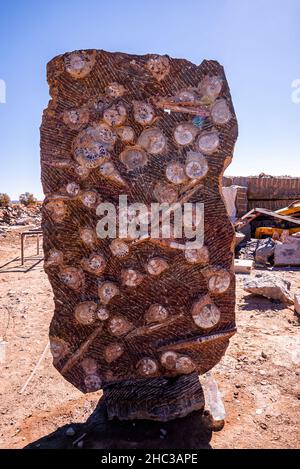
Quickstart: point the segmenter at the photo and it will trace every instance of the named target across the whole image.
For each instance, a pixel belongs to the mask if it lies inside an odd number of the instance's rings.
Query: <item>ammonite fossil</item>
[[[44,235],[45,268],[54,292],[55,310],[50,329],[50,342],[54,365],[65,378],[84,393],[103,389],[109,417],[169,419],[184,415],[204,406],[198,376],[208,371],[221,359],[235,330],[235,283],[233,269],[234,232],[227,215],[221,192],[222,175],[231,160],[237,135],[237,123],[227,82],[222,67],[215,61],[203,61],[199,67],[185,60],[156,55],[139,56],[93,50],[81,50],[61,55],[49,62],[47,71],[51,97],[48,107],[44,112],[41,130],[41,152],[42,182],[45,195],[42,226]],[[184,218],[180,235],[174,234],[178,224],[174,207],[188,205],[191,210],[192,227],[197,226],[195,207],[202,203],[202,236],[200,244],[194,245],[185,230],[188,222]],[[164,205],[164,216],[171,223],[169,232],[160,226],[163,216],[159,213],[154,221],[150,207]],[[124,209],[120,205],[121,196],[130,208],[124,218]],[[135,229],[124,232],[124,219]]]

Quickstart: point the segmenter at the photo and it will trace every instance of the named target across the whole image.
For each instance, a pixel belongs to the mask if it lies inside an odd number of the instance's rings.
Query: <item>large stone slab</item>
[[[293,300],[290,291],[291,283],[273,274],[264,273],[262,274],[257,274],[253,277],[248,278],[244,280],[244,289],[248,292],[256,295],[260,295],[270,299],[276,300],[288,305],[293,304]]]
[[[45,197],[43,212],[45,267],[54,292],[55,310],[50,329],[50,342],[55,366],[64,377],[85,393],[103,389],[118,402],[126,405],[128,381],[134,387],[138,380],[148,379],[145,400],[154,393],[157,381],[173,387],[173,380],[184,375],[193,382],[195,373],[202,374],[214,366],[222,357],[235,330],[235,285],[233,265],[234,232],[227,215],[221,192],[223,171],[231,160],[237,133],[237,124],[223,68],[215,61],[203,61],[199,67],[185,60],[155,55],[140,56],[92,50],[81,50],[58,56],[49,63],[47,70],[51,99],[44,113],[41,129],[41,152],[42,180]],[[118,217],[116,239],[99,237],[100,203],[109,202],[120,216],[119,198],[126,195],[128,204],[141,203],[148,207],[153,203],[190,203],[194,211],[197,202],[204,203],[204,246],[194,250],[181,249],[186,245],[186,236],[176,240],[165,235],[155,238],[150,235],[138,240],[129,235],[122,239],[118,230],[122,221]],[[186,386],[186,378],[184,388],[178,386],[178,405],[181,406],[183,389],[195,394],[194,386]],[[145,418],[146,403],[143,410],[139,401],[140,414],[131,407],[127,414]],[[164,419],[175,418],[170,405]],[[201,399],[199,387],[197,408]],[[110,403],[115,416],[116,407]]]
[[[300,266],[300,237],[289,236],[284,243],[280,244],[276,244],[275,248],[274,257],[274,262],[275,266],[288,266],[286,265],[295,266]]]
[[[296,293],[294,296],[294,309],[296,313],[300,315],[300,293]]]

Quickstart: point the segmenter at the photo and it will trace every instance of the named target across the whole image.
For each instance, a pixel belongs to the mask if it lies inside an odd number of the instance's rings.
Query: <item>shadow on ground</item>
[[[212,435],[212,430],[210,429],[205,417],[200,411],[194,412],[183,418],[177,419],[167,422],[161,422],[145,420],[121,421],[115,419],[108,422],[105,405],[101,399],[98,405],[93,413],[85,423],[72,423],[61,427],[52,433],[41,438],[27,445],[24,449],[76,449],[80,448],[89,449],[205,449],[211,449],[210,443]],[[67,436],[66,432],[71,426],[76,433],[72,436]]]
[[[242,310],[251,311],[255,310],[260,311],[268,311],[272,310],[275,311],[283,310],[287,307],[279,301],[266,298],[263,297],[258,295],[250,294],[249,295],[245,295],[243,299],[243,303],[239,305],[239,309]]]

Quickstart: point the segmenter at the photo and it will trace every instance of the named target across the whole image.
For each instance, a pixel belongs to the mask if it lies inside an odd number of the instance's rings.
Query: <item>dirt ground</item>
[[[237,275],[237,303],[236,314],[238,333],[232,338],[226,354],[212,373],[218,383],[226,411],[226,422],[223,430],[212,435],[211,448],[300,448],[299,408],[300,404],[300,322],[292,308],[285,308],[280,304],[245,293],[242,287],[242,275]],[[7,342],[0,351],[0,448],[22,448],[31,443],[65,425],[78,422],[85,422],[95,408],[102,393],[84,395],[63,379],[53,366],[49,348],[29,384],[24,386],[48,343],[48,328],[53,310],[52,290],[43,269],[42,261],[26,273],[20,267],[20,261],[16,260],[0,270],[0,340]],[[19,255],[19,233],[14,231],[0,238],[0,266]],[[300,271],[274,270],[274,274],[291,281],[293,291],[300,287]],[[34,241],[27,242],[27,253],[34,255]],[[37,260],[31,259],[26,261],[27,268]]]

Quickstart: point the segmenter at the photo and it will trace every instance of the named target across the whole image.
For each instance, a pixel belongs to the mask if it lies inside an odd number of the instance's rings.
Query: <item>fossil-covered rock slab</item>
[[[42,180],[45,196],[43,215],[45,266],[55,296],[55,310],[50,329],[50,341],[54,364],[61,374],[83,392],[91,392],[104,388],[116,401],[116,388],[125,407],[129,383],[134,387],[145,381],[143,396],[152,395],[157,383],[177,382],[178,395],[190,387],[190,403],[195,393],[195,375],[204,373],[213,367],[222,357],[235,330],[235,286],[233,268],[234,232],[227,215],[221,192],[223,170],[230,163],[237,134],[237,124],[223,68],[216,61],[203,61],[199,67],[185,60],[155,55],[140,56],[92,50],[81,50],[58,56],[49,63],[47,71],[51,97],[48,107],[44,112],[41,130],[41,152]],[[149,209],[154,204],[189,203],[192,211],[199,202],[204,204],[204,243],[196,248],[186,248],[188,235],[184,232],[179,237],[158,228],[156,237],[152,232],[136,235],[141,223],[150,225],[148,214],[136,224],[136,230],[121,231],[123,213],[119,207],[120,196],[127,197],[127,222],[134,220],[138,211],[130,204],[138,203]],[[116,212],[117,220],[108,237],[99,234],[99,222],[107,215],[109,224]],[[150,419],[153,412],[139,401],[137,408],[127,411],[136,418],[148,412]],[[186,414],[175,405],[174,416],[170,402],[168,418]],[[178,222],[168,209],[172,231]],[[108,214],[100,208],[104,202],[114,209]],[[110,400],[112,414],[117,415],[116,407]]]

